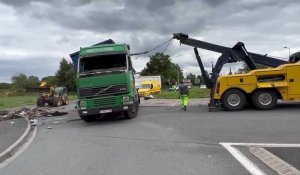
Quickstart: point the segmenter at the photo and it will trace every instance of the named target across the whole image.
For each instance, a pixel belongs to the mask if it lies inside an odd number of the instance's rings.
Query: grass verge
[[[194,98],[208,98],[209,96],[210,90],[208,89],[204,89],[196,87],[193,87],[193,88],[189,90],[189,98],[193,99]],[[177,91],[172,91],[162,90],[162,92],[160,94],[156,95],[153,96],[157,99],[178,99],[179,95],[179,92]]]
[[[30,105],[35,105],[38,97],[38,95],[28,94],[20,96],[12,96],[0,97],[0,109],[6,109],[10,108],[19,107]],[[76,94],[71,93],[69,96],[69,100],[72,101],[72,100],[76,100],[77,98]]]

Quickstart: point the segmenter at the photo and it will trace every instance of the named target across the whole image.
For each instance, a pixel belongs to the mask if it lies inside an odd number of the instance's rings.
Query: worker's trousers
[[[182,107],[187,106],[188,102],[188,96],[186,95],[180,95],[181,103],[181,105]]]
[[[176,91],[176,85],[172,85],[172,91]]]

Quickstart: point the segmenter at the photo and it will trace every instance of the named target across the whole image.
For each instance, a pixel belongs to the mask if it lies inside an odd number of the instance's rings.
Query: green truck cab
[[[134,70],[132,66],[130,55],[130,49],[128,45],[124,44],[104,44],[90,47],[80,48],[77,71],[77,77],[76,82],[77,86],[78,104],[79,114],[82,120],[89,122],[98,119],[102,114],[109,113],[122,112],[127,120],[136,117],[138,113],[139,103],[139,97],[136,89],[135,88]]]

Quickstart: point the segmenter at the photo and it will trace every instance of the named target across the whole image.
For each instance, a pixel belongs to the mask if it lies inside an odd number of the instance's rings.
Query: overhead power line
[[[146,54],[153,51],[154,50],[155,50],[160,47],[166,44],[167,43],[168,43],[163,52],[165,52],[170,43],[173,38],[172,38],[170,39],[169,39],[166,41],[156,46],[149,50],[142,52],[130,54],[131,56],[138,55]]]

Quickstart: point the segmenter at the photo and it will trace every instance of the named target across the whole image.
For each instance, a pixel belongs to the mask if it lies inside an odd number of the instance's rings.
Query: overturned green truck
[[[108,113],[123,113],[125,118],[130,119],[137,116],[139,107],[139,98],[136,88],[135,90],[134,68],[133,68],[130,56],[130,47],[125,44],[115,44],[111,39],[110,42],[103,42],[90,47],[80,48],[81,50],[70,55],[77,70],[77,80],[76,78],[78,101],[77,105],[79,114],[82,120],[89,122],[97,119],[102,115]]]

